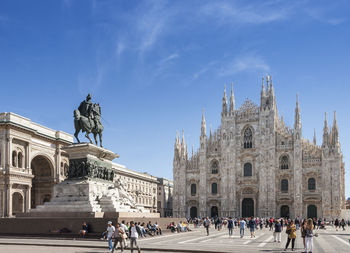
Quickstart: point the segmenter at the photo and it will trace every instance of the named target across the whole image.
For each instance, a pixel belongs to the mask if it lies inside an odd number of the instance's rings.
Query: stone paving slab
[[[282,252],[287,240],[287,234],[282,231],[282,243],[273,242],[273,232],[266,229],[257,231],[255,237],[251,238],[248,232],[244,238],[240,238],[238,229],[234,229],[234,235],[229,238],[227,228],[220,231],[210,230],[210,234],[208,237],[203,227],[190,232],[175,234],[169,234],[161,236],[149,237],[143,239],[139,239],[138,243],[143,251],[162,252],[202,252],[206,253],[213,252]],[[98,252],[106,252],[107,246],[107,241],[61,239],[61,240],[46,238],[5,238],[0,238],[0,247],[10,247],[21,244],[23,248],[37,246],[49,248],[67,248],[67,253],[68,249],[76,248],[78,253],[82,249],[87,249]],[[314,238],[314,248],[313,252],[337,253],[350,252],[350,233],[347,231],[337,231],[331,228],[326,230],[314,230],[320,235]],[[297,252],[303,252],[303,241],[298,230],[295,248]],[[291,245],[288,250],[291,251]],[[125,252],[129,252],[128,248]]]

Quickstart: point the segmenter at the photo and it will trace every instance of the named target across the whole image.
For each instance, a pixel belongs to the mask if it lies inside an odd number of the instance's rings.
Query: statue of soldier
[[[85,100],[81,102],[79,107],[78,108],[79,111],[81,115],[86,117],[90,119],[92,119],[93,115],[92,114],[92,109],[91,94],[88,94]]]
[[[78,136],[79,132],[81,131],[86,133],[85,136],[91,143],[93,143],[88,134],[93,133],[96,145],[98,144],[97,135],[99,136],[100,144],[102,148],[102,138],[103,126],[101,122],[101,108],[99,104],[93,104],[91,100],[91,94],[88,94],[85,100],[81,102],[77,110],[74,110],[74,123],[75,131],[74,135],[79,143],[80,143]]]

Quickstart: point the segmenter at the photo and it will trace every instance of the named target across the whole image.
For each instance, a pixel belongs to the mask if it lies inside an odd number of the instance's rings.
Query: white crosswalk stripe
[[[349,242],[347,242],[344,240],[335,235],[331,235],[332,237],[336,239],[340,242],[341,242],[346,245],[350,247],[350,240],[349,238]]]
[[[262,247],[266,245],[267,243],[268,242],[272,240],[273,238],[273,236],[271,236],[269,237],[263,241],[263,242],[258,245],[258,247]]]

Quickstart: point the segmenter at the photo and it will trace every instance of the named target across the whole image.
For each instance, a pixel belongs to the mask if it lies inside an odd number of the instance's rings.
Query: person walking
[[[126,224],[125,226],[125,220],[122,220],[122,224],[121,222],[120,227],[124,232],[124,234],[122,236],[122,243],[124,244],[124,248],[127,248],[128,247],[126,239],[128,238],[128,234],[129,228]]]
[[[295,242],[296,236],[296,227],[293,220],[291,220],[287,227],[286,232],[288,235],[288,237],[286,245],[284,251],[286,251],[290,243],[291,240],[292,242],[292,251],[294,251]]]
[[[340,223],[341,228],[342,226],[343,232],[345,229],[345,221],[343,218]]]
[[[107,231],[107,238],[109,250],[109,252],[112,252],[113,244],[113,238],[115,230],[115,228],[112,224],[112,221],[108,221],[108,225],[107,229],[106,233]]]
[[[305,232],[306,235],[305,240],[305,251],[303,252],[307,252],[312,253],[313,247],[313,231],[314,227],[312,219],[308,219],[307,222]],[[309,248],[309,252],[308,250]]]
[[[249,225],[251,236],[251,238],[255,237],[255,231],[256,223],[253,216],[252,216],[249,221],[248,223]]]
[[[334,223],[336,230],[337,231],[338,231],[339,223],[339,222],[338,218],[337,218]]]
[[[210,222],[208,217],[207,216],[204,220],[203,224],[206,230],[207,234],[208,237],[209,235],[209,230]]]
[[[228,217],[230,218],[227,220],[227,225],[229,232],[229,236],[232,236],[233,234],[233,222],[232,217]]]
[[[279,220],[276,220],[275,226],[274,229],[274,242],[278,241],[276,242],[280,243],[281,242],[281,238],[282,226]]]
[[[243,218],[239,221],[240,229],[240,237],[243,238],[246,224],[246,222]]]
[[[306,230],[307,221],[305,220],[303,220],[301,227],[301,236],[303,240],[303,245],[305,249],[305,244]]]
[[[137,243],[138,235],[141,234],[141,230],[140,232],[137,226],[136,227],[133,221],[131,221],[130,224],[129,233],[130,241],[131,253],[133,253],[134,243],[138,251],[138,253],[142,252],[141,251]]]
[[[116,223],[114,235],[114,242],[113,247],[111,252],[113,253],[115,249],[118,246],[118,242],[120,245],[121,251],[122,253],[124,249],[122,241],[123,241],[123,235],[125,235],[125,231],[123,229],[120,225],[119,223]]]

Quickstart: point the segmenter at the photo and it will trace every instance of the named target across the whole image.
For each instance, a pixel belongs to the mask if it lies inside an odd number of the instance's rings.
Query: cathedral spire
[[[315,146],[317,144],[316,135],[316,131],[314,128],[314,132],[313,143]]]
[[[270,85],[269,84],[270,80],[270,76],[268,75],[267,74],[266,78],[267,92],[270,92]]]
[[[274,89],[272,80],[272,76],[269,76],[270,82],[270,91],[272,96],[274,97],[275,93],[274,95]]]
[[[181,154],[184,155],[185,155],[186,150],[186,146],[184,134],[184,130],[182,128],[182,133],[181,148]]]
[[[329,134],[328,126],[327,117],[327,112],[325,112],[324,128],[323,129],[323,147],[328,146],[329,137],[328,133]]]
[[[203,108],[202,114],[201,129],[201,136],[206,136],[206,128],[205,113]]]
[[[224,93],[222,101],[222,117],[228,116],[227,115],[227,102],[226,89],[226,85],[225,83],[224,89]]]
[[[299,102],[298,93],[296,96],[296,101],[295,116],[294,129],[300,129],[301,127],[301,120],[300,113]]]
[[[235,100],[233,88],[233,83],[232,81],[231,88],[231,94],[230,99],[229,114],[232,115],[233,115],[235,108]]]
[[[336,111],[334,111],[334,118],[332,130],[332,144],[334,147],[338,144],[339,140],[338,127],[336,119]]]
[[[262,86],[261,93],[261,97],[265,96],[265,88],[264,81],[264,77],[262,77]]]

